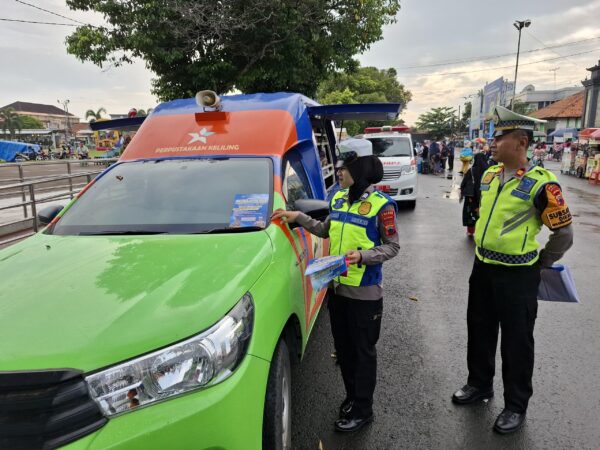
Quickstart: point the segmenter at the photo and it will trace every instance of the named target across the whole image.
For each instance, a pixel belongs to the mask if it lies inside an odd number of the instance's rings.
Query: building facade
[[[591,77],[581,82],[585,89],[585,99],[582,119],[583,121],[583,128],[600,128],[600,61],[599,61],[597,65],[586,70],[591,71]]]
[[[583,87],[569,87],[552,90],[536,90],[535,86],[529,84],[522,91],[515,96],[515,103],[520,103],[525,104],[524,112],[528,114],[546,107],[556,102],[583,91]]]

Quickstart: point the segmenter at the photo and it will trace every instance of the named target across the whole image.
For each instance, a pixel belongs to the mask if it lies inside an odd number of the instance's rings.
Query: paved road
[[[575,244],[563,261],[572,268],[582,301],[580,305],[540,302],[536,327],[536,359],[534,377],[534,390],[525,427],[513,436],[499,436],[491,431],[494,420],[503,407],[500,371],[495,381],[496,397],[488,403],[469,407],[455,407],[450,400],[451,393],[464,384],[466,377],[466,326],[467,282],[473,260],[473,246],[461,224],[461,206],[451,193],[453,181],[432,175],[420,176],[420,191],[416,210],[399,212],[399,229],[402,248],[399,256],[385,265],[384,319],[379,344],[379,373],[375,401],[376,421],[368,428],[354,435],[338,435],[332,429],[338,406],[345,396],[340,375],[330,356],[333,347],[326,308],[322,310],[302,364],[294,372],[293,409],[293,448],[298,449],[315,449],[321,439],[324,449],[544,449],[596,449],[600,447],[600,390],[597,383],[600,370],[600,304],[598,300],[598,259],[600,255],[600,186],[589,186],[585,181],[556,173],[564,187],[566,199],[575,217]],[[558,173],[558,164],[549,163],[551,169]],[[409,300],[409,296],[417,297],[418,301]]]

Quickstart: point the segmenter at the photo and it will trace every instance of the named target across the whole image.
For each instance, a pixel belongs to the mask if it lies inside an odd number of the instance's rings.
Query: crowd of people
[[[431,141],[427,140],[422,143],[418,142],[415,148],[418,158],[417,162],[419,173],[428,174],[442,174],[447,168],[451,173],[453,170],[456,144],[452,141]]]

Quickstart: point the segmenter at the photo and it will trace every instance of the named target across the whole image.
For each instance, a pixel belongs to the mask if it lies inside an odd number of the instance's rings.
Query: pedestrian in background
[[[455,142],[451,141],[448,146],[448,169],[451,174],[453,171],[454,162],[455,154]]]
[[[431,168],[430,164],[429,155],[429,142],[425,141],[423,146],[422,153],[422,174],[426,174],[430,173]]]
[[[478,153],[474,156],[473,165],[464,175],[460,188],[460,200],[464,201],[463,206],[463,212],[462,216],[463,226],[467,227],[467,236],[472,237],[475,232],[475,225],[479,217],[481,178],[490,165],[490,161],[485,153]]]
[[[429,148],[429,152],[431,168],[431,173],[435,174],[439,173],[440,153],[440,147],[437,141],[433,141]]]
[[[345,255],[349,265],[347,274],[338,278],[333,284],[333,294],[329,299],[328,306],[337,359],[339,363],[346,392],[346,397],[340,406],[339,417],[334,424],[336,431],[343,432],[357,431],[373,420],[373,396],[376,383],[377,363],[376,344],[379,338],[383,308],[382,263],[396,256],[400,248],[396,227],[396,203],[389,196],[375,190],[373,186],[383,178],[383,166],[379,158],[373,155],[371,141],[364,139],[348,139],[340,144],[340,158],[337,172],[341,188],[330,202],[330,214],[323,223],[297,211],[275,210],[272,216],[273,220],[283,218],[289,223],[297,222],[308,231],[318,236],[330,239],[330,255]]]
[[[537,296],[540,279],[540,267],[548,267],[561,258],[573,242],[572,218],[555,175],[545,169],[531,165],[526,158],[528,143],[532,140],[535,123],[545,122],[515,113],[498,105],[495,110],[495,133],[491,149],[495,159],[501,164],[490,167],[484,174],[480,185],[481,197],[480,215],[475,232],[476,257],[469,283],[467,318],[468,340],[467,351],[468,383],[452,395],[452,402],[462,405],[471,404],[493,397],[493,380],[495,373],[495,359],[499,328],[501,332],[502,376],[504,387],[504,408],[495,421],[493,429],[501,435],[519,430],[524,423],[529,400],[533,392],[532,379],[534,364],[534,327],[537,314]],[[544,249],[538,254],[539,245],[536,238],[544,224],[552,234]]]
[[[445,171],[446,167],[446,163],[448,159],[448,155],[449,153],[448,148],[445,142],[442,142],[441,146],[440,157],[441,170],[442,174]]]

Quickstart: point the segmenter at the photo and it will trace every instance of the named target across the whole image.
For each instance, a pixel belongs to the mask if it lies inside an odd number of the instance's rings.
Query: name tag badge
[[[511,195],[512,195],[526,201],[530,199],[530,195],[523,192],[521,192],[518,188],[511,191]]]
[[[486,191],[490,189],[490,185],[488,184],[481,184],[480,189],[482,191]]]

